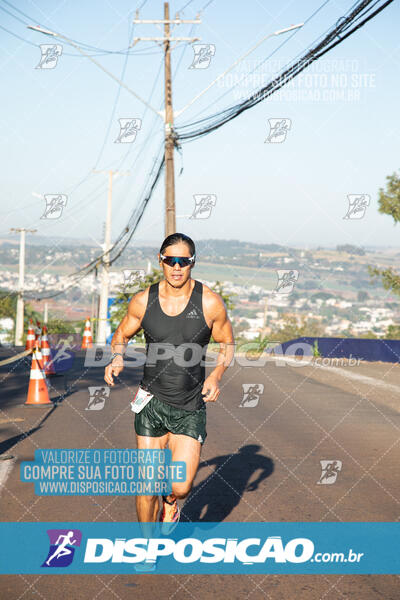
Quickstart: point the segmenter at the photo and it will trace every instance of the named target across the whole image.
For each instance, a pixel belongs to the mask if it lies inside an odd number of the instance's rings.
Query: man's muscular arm
[[[232,326],[227,314],[226,306],[221,296],[217,294],[207,287],[204,296],[204,305],[205,313],[212,321],[212,338],[221,345],[217,359],[217,365],[206,379],[203,388],[202,393],[207,394],[203,401],[209,402],[216,401],[220,393],[219,384],[223,374],[230,364],[234,355],[234,340]]]
[[[141,329],[141,322],[146,309],[148,294],[148,287],[146,290],[139,292],[133,296],[129,304],[127,313],[120,323],[111,341],[111,347],[113,354],[118,353],[113,359],[111,363],[105,368],[105,373],[104,378],[107,383],[112,386],[114,385],[113,376],[118,376],[123,369],[123,356],[129,339]]]

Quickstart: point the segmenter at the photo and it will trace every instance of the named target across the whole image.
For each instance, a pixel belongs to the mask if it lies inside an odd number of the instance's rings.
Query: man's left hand
[[[220,393],[219,383],[218,379],[211,375],[206,378],[202,389],[202,393],[204,402],[215,402],[217,399]]]

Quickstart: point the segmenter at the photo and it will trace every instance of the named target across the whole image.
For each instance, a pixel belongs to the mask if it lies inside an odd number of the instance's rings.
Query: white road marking
[[[15,457],[14,459],[6,460],[0,460],[0,494],[2,489],[2,488],[5,484],[9,476],[16,461]]]
[[[391,391],[395,393],[400,393],[400,386],[388,383],[382,380],[359,374],[349,371],[350,367],[346,369],[331,366],[323,365],[308,360],[301,366],[308,366],[330,371],[342,376],[370,385],[383,388]],[[280,360],[288,363],[289,364],[296,364],[299,369],[301,361],[297,359],[276,356],[274,357],[268,357],[268,361],[275,361]]]

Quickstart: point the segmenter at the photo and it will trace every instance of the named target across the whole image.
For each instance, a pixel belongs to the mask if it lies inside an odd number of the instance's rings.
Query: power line
[[[350,11],[335,24],[321,41],[305,53],[299,60],[294,62],[272,81],[242,102],[189,125],[178,128],[176,133],[178,141],[189,141],[208,134],[235,118],[245,111],[261,102],[285,85],[316,60],[341,43],[387,7],[394,0],[388,0],[371,13],[371,11],[379,2],[379,0],[365,0],[354,5]],[[147,190],[139,206],[133,211],[127,225],[121,233],[111,248],[108,255],[110,265],[119,258],[132,238],[156,187],[164,166],[164,155],[154,163],[149,179]],[[92,261],[72,275],[80,279],[92,272],[103,258],[104,254],[92,260]],[[193,125],[205,125],[201,128],[194,129]]]
[[[360,14],[369,12],[365,10],[374,0],[365,0],[358,3],[354,9],[346,17],[342,17],[323,39],[320,43],[315,46],[273,80],[243,101],[189,125],[184,125],[177,128],[177,139],[181,142],[198,138],[208,134],[235,118],[245,111],[258,104],[277,91],[314,62],[338,45],[363,26],[394,0],[388,0],[351,29],[352,24],[360,19]],[[370,11],[378,2],[374,1]]]
[[[109,123],[106,132],[102,147],[101,148],[94,168],[96,169],[98,165],[104,150],[105,146],[106,145],[114,117],[117,105],[120,97],[121,91],[121,86],[118,86],[113,107],[111,113]],[[127,54],[124,61],[121,74],[120,76],[120,80],[123,81],[125,76],[128,59],[128,54]],[[134,29],[134,25],[130,23],[128,35],[128,43],[129,43]]]
[[[245,75],[246,78],[253,74],[256,71],[267,61],[273,56],[296,35],[299,33],[299,29],[296,29],[292,34],[287,37],[268,55],[251,71]],[[232,90],[240,84],[244,77],[239,80],[239,81],[204,108],[194,115],[191,120],[193,124],[193,119],[205,112],[210,108],[217,103],[224,97],[232,92]],[[308,24],[324,6],[330,2],[330,0],[325,0],[309,17],[305,19],[304,26]],[[318,39],[322,39],[325,34],[321,34]],[[302,54],[303,53],[298,53],[293,60]],[[183,123],[182,126],[183,126],[189,123]],[[326,33],[330,30],[328,29],[325,33]],[[210,0],[211,2],[214,0]]]
[[[148,55],[146,54],[160,54],[163,50],[156,50],[151,52],[147,52],[148,48],[152,47],[151,45],[141,50],[131,50],[129,45],[125,48],[117,50],[112,50],[101,48],[70,38],[72,42],[77,44],[88,51],[96,52],[99,54],[90,54],[90,56],[97,56],[117,54]],[[22,19],[5,8],[0,6],[0,10],[4,12],[21,23],[26,27],[33,22],[39,25],[38,21],[25,13],[6,0],[0,0],[25,17],[30,20],[28,21]],[[40,46],[1,26],[6,32],[31,45],[38,47]],[[63,53],[66,55],[74,57],[79,57],[79,54]]]

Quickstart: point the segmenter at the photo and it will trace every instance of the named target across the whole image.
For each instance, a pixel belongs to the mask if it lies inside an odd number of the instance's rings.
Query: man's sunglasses
[[[161,254],[160,253],[160,257],[163,262],[172,268],[175,264],[179,264],[180,267],[186,267],[194,263],[195,259],[195,255],[191,257],[166,256]]]

